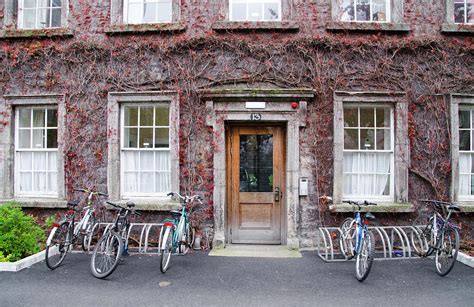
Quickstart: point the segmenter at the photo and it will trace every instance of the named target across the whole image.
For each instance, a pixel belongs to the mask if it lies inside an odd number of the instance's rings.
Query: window
[[[173,16],[173,0],[125,0],[124,3],[123,19],[125,24],[133,24],[156,23],[168,23],[172,22]]]
[[[474,0],[454,0],[454,12],[453,10],[454,16],[454,22],[457,23],[474,23]]]
[[[170,128],[169,121],[169,107],[167,104],[157,105],[144,105],[134,106],[124,105],[122,108],[122,159],[121,165],[122,169],[122,186],[123,196],[142,196],[165,195],[170,191],[171,187],[170,183],[171,179],[170,152],[169,132]]]
[[[340,9],[341,19],[343,21],[355,21],[362,22],[360,21],[371,22],[390,22],[390,6],[391,8],[390,0],[342,0],[342,4]]]
[[[16,109],[15,140],[15,196],[45,196],[58,197],[58,128],[57,109],[50,107],[20,107]]]
[[[353,105],[344,105],[343,117],[344,125],[343,179],[344,193],[344,197],[351,198],[375,198],[380,199],[384,197],[393,198],[393,146],[392,142],[393,138],[393,129],[392,108],[383,106],[372,107]]]
[[[281,4],[281,0],[230,0],[229,3],[230,21],[281,21],[282,9]]]
[[[61,27],[61,13],[62,7],[61,0],[19,0],[18,28],[23,29],[31,29],[52,28],[56,28]]]
[[[459,196],[470,196],[474,195],[474,156],[473,135],[474,131],[473,122],[473,115],[474,109],[465,107],[459,109]]]

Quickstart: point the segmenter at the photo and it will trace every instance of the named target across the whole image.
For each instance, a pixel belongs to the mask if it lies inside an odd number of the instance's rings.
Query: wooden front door
[[[227,158],[228,172],[227,176],[228,182],[228,194],[229,212],[228,219],[230,239],[231,243],[281,244],[281,215],[283,211],[284,171],[284,135],[282,127],[274,126],[239,127],[230,127],[228,134],[228,153]]]

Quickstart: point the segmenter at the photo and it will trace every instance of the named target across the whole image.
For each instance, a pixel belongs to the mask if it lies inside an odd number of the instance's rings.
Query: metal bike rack
[[[419,246],[428,247],[428,243],[424,236],[420,235],[420,229],[425,226],[373,226],[368,228],[374,233],[375,241],[375,258],[387,260],[396,259],[407,259],[418,258],[414,251],[414,246]],[[317,251],[318,255],[323,261],[328,262],[347,261],[348,257],[341,252],[340,241],[342,234],[342,230],[338,227],[318,227],[319,233],[317,244]]]
[[[127,235],[126,239],[128,243],[132,230],[136,229],[141,227],[139,242],[138,247],[138,253],[146,254],[150,254],[154,253],[159,254],[159,248],[153,249],[150,248],[149,240],[151,239],[150,235],[150,231],[154,228],[159,228],[160,232],[163,223],[131,223]],[[103,227],[104,229],[102,233],[105,233],[111,226],[112,228],[113,223],[97,223],[93,228],[90,235],[87,237],[86,242],[87,251],[90,251],[92,238],[92,234],[95,232],[98,227],[99,229]],[[157,237],[157,241],[160,239]]]

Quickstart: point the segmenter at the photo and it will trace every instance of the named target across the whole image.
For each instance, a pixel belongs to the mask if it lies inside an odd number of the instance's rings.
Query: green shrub
[[[26,215],[15,203],[12,202],[0,205],[0,262],[4,262],[8,261],[13,262],[38,252],[41,250],[40,242],[45,240],[45,236],[44,232],[35,222],[32,216]]]
[[[46,230],[47,229],[53,228],[52,227],[53,225],[56,221],[56,216],[54,215],[52,215],[48,217],[45,221]]]

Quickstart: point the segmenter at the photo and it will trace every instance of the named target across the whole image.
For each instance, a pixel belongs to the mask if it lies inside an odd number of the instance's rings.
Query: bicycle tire
[[[412,230],[410,234],[410,240],[412,244],[411,244],[413,248],[414,254],[420,257],[425,257],[429,248],[429,244],[423,232],[425,228],[421,229],[419,227],[413,226],[412,225]]]
[[[192,246],[194,242],[194,229],[192,229],[189,223],[186,226],[184,236],[185,236],[183,241],[180,242],[180,244],[179,251],[181,255],[186,255],[192,247]]]
[[[362,282],[367,278],[370,272],[372,265],[374,257],[375,244],[373,232],[369,231],[365,231],[365,234],[362,243],[361,251],[357,254],[356,259],[355,275],[358,281]]]
[[[353,235],[354,233],[351,228],[354,219],[349,217],[345,219],[341,225],[340,230],[341,228],[341,233],[339,243],[341,254],[346,257],[350,257],[353,256]]]
[[[66,247],[67,235],[69,228],[69,223],[65,222],[58,227],[53,228],[54,234],[49,234],[52,236],[51,243],[46,246],[45,255],[45,263],[49,269],[53,270],[60,266],[64,260],[66,256],[68,251],[68,247]],[[52,251],[54,248],[58,248],[58,253],[53,254]]]
[[[163,274],[164,273],[166,272],[169,266],[171,256],[173,247],[173,238],[174,232],[172,228],[168,226],[163,233],[163,237],[161,238],[160,239],[160,244],[162,244],[163,248],[161,249],[160,258],[160,270]],[[161,241],[166,237],[166,242]]]
[[[81,245],[83,251],[86,252],[88,251],[90,247],[89,244],[92,243],[92,238],[96,235],[98,234],[98,228],[94,226],[98,223],[97,222],[94,216],[91,216],[89,219],[87,224],[85,228],[85,231],[82,236]],[[94,230],[95,227],[95,230],[93,234],[92,231]]]
[[[122,238],[117,234],[112,232],[108,232],[99,240],[94,249],[91,259],[91,272],[93,276],[100,279],[104,279],[114,272],[118,265],[122,254],[123,248]]]
[[[440,242],[438,242],[438,248],[435,254],[435,263],[438,275],[442,276],[446,276],[453,268],[457,258],[459,247],[459,234],[457,229],[449,227],[445,229],[442,233],[440,237]]]

